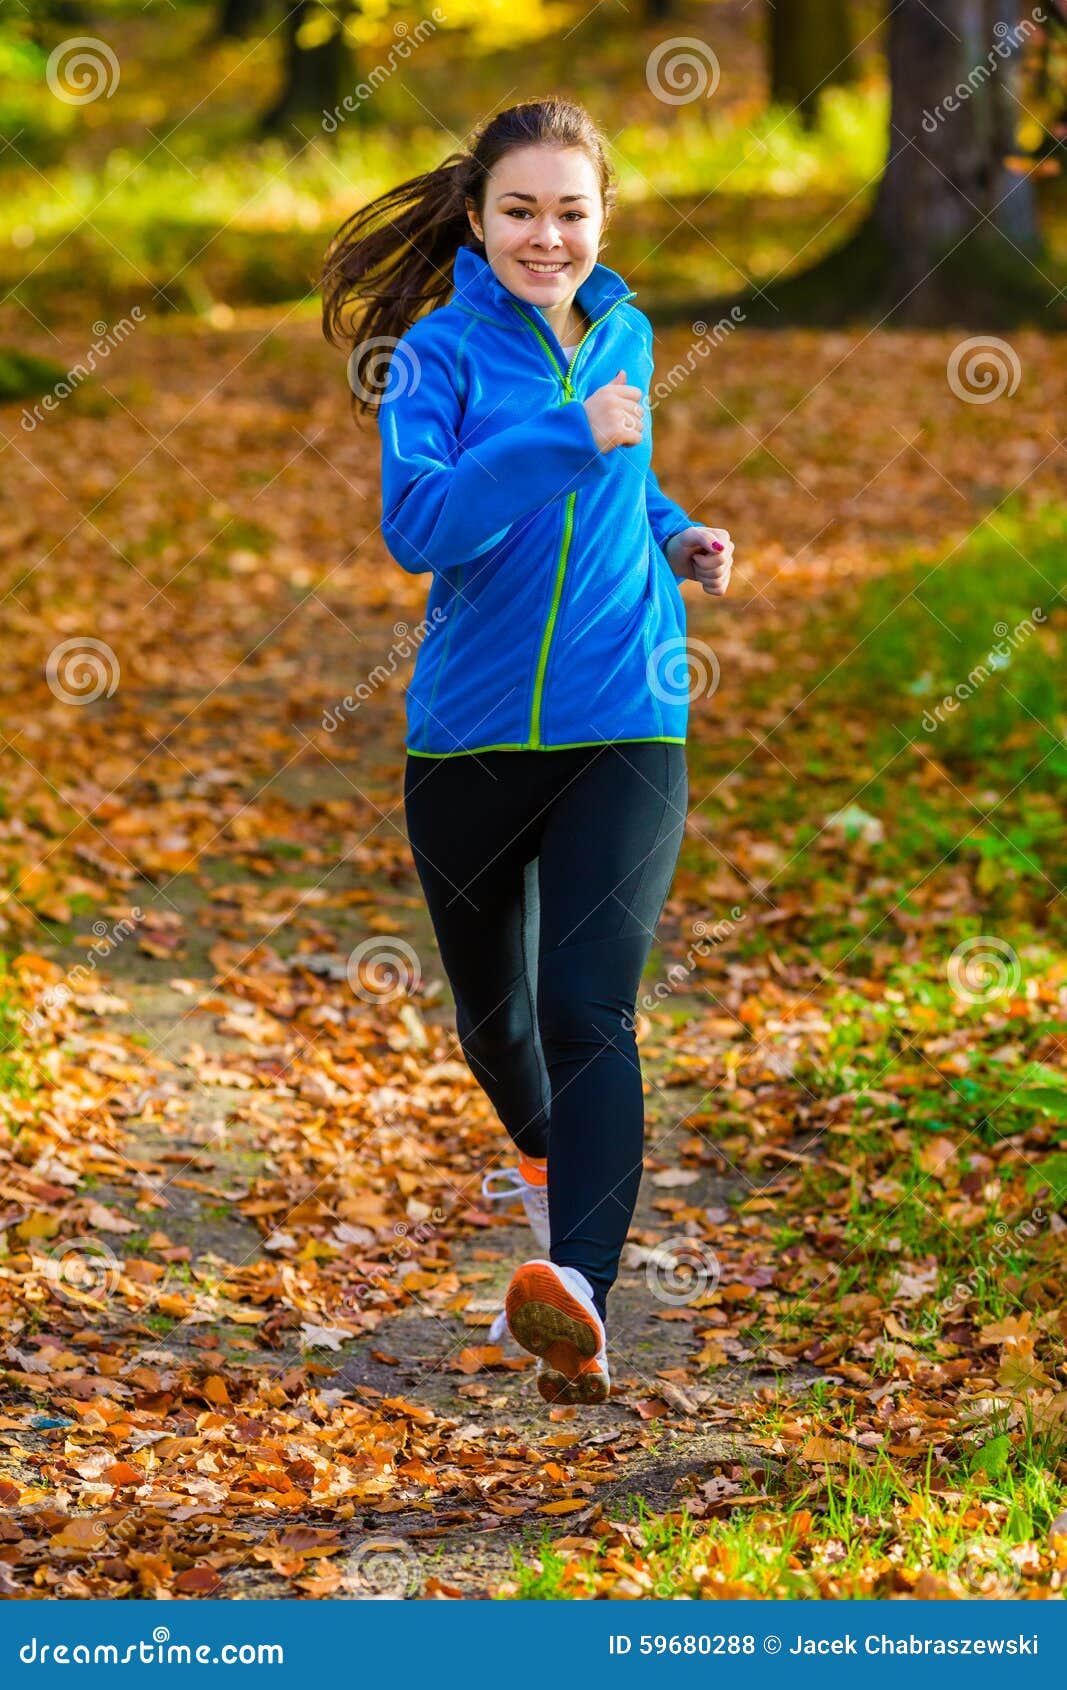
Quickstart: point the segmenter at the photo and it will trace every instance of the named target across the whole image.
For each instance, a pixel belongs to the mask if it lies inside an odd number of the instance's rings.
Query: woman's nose
[[[534,231],[534,244],[547,247],[553,247],[561,243],[561,237],[557,225],[551,220],[545,223],[538,223]]]

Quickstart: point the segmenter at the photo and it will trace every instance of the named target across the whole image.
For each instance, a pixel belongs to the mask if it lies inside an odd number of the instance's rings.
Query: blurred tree
[[[1038,233],[1034,191],[1028,175],[1012,167],[1020,105],[1013,91],[1022,47],[1038,33],[1020,24],[1020,8],[1010,0],[899,0],[889,16],[888,44],[891,99],[889,155],[872,214],[872,225],[884,244],[895,288],[903,294],[921,291],[941,258],[970,237],[1007,272],[1025,264],[1024,250],[1036,246]]]
[[[265,0],[219,0],[214,34],[216,39],[243,38],[249,35],[262,21],[265,9]]]
[[[1043,137],[1057,128],[1046,131],[1030,109],[1043,40],[1040,17],[1021,13],[1020,0],[894,0],[886,23],[891,116],[886,163],[869,213],[850,238],[809,269],[781,277],[745,299],[746,319],[753,323],[803,321],[824,324],[863,320],[932,325],[974,320],[987,327],[1037,320],[1047,326],[1067,321],[1067,311],[1043,254],[1032,176],[1056,172],[1057,161],[1042,157]],[[1035,132],[1035,146],[1021,145],[1027,126]]]
[[[315,0],[299,0],[287,10],[283,23],[284,54],[283,83],[277,98],[261,119],[263,130],[268,133],[290,134],[295,141],[309,129],[309,120],[321,120],[322,114],[333,110],[357,81],[354,57],[344,28],[346,16],[361,9],[353,0],[342,0],[332,8]]]
[[[795,108],[807,128],[815,123],[820,92],[827,86],[852,82],[856,75],[848,0],[771,0],[767,38],[771,102]]]

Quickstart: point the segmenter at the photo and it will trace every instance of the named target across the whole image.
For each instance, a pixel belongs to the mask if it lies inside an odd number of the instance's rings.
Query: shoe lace
[[[513,1201],[523,1196],[528,1187],[518,1168],[503,1168],[490,1171],[484,1175],[481,1188],[482,1198],[488,1201]],[[502,1179],[510,1180],[510,1184],[499,1190],[491,1189],[491,1182]]]

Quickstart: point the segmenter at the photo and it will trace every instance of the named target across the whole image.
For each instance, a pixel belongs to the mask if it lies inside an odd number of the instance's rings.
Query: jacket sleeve
[[[694,524],[684,509],[664,494],[650,465],[646,476],[645,489],[646,508],[654,539],[661,550],[665,550],[668,541],[677,533]],[[655,372],[654,335],[651,323],[643,313],[638,313],[641,319],[650,392]],[[648,415],[651,431],[651,403]]]
[[[406,346],[403,391],[381,405],[378,415],[382,463],[382,535],[391,554],[407,573],[442,573],[476,559],[497,544],[511,526],[549,501],[603,477],[610,469],[596,443],[583,404],[576,400],[553,406],[464,450],[457,439],[462,415],[451,355],[438,337],[410,333],[400,344]]]
[[[646,506],[654,537],[661,550],[665,550],[668,541],[677,533],[686,528],[694,525],[686,512],[660,490],[656,475],[650,467],[647,473],[645,486]]]

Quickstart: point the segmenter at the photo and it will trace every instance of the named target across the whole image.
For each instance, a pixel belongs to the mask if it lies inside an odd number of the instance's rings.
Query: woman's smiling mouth
[[[569,261],[556,261],[551,263],[539,261],[519,260],[520,264],[533,274],[554,275],[568,267]]]

